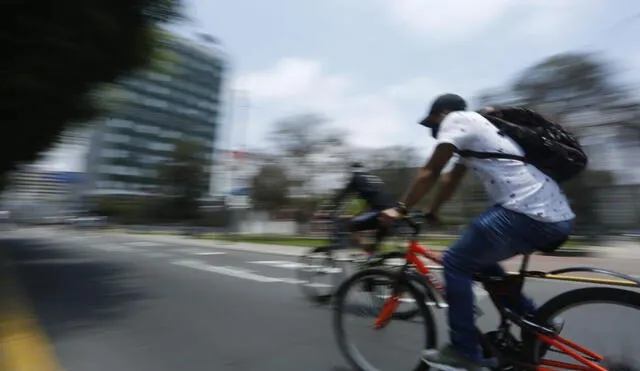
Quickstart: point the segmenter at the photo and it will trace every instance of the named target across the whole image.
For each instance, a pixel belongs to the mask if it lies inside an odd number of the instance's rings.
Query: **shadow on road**
[[[133,305],[146,298],[135,286],[136,277],[132,275],[133,270],[126,265],[92,259],[87,255],[68,251],[34,240],[16,239],[0,241],[0,249],[12,265],[12,269],[34,307],[40,321],[50,336],[55,337],[76,330],[86,330],[99,327],[101,323],[118,319]]]

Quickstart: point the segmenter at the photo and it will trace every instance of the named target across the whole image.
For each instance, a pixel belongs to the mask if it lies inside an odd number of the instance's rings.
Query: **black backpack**
[[[519,160],[533,165],[557,182],[562,183],[572,178],[586,168],[588,159],[576,137],[558,124],[550,121],[541,115],[528,109],[516,107],[493,108],[491,111],[478,112],[499,129],[499,134],[508,136],[520,145],[525,153],[524,157],[502,153],[492,153],[463,150],[459,152],[460,156],[465,157],[490,158],[502,158]]]

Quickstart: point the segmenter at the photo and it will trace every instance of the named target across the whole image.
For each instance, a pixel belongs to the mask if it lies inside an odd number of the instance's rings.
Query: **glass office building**
[[[162,68],[139,72],[121,82],[122,92],[115,109],[98,123],[92,133],[86,160],[86,192],[90,194],[146,194],[153,191],[157,183],[156,173],[161,164],[169,159],[177,141],[187,140],[199,143],[203,162],[208,170],[206,176],[209,180],[214,145],[219,125],[219,111],[221,104],[221,87],[225,70],[225,58],[217,49],[190,40],[176,39],[169,45],[175,56]],[[204,185],[203,191],[208,193],[208,186]]]

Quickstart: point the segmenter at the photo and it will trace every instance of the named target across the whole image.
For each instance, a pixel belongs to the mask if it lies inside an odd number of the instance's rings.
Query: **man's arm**
[[[348,184],[336,194],[332,200],[331,208],[332,207],[333,208],[332,212],[338,212],[339,204],[341,204],[345,197],[351,193],[352,193],[354,188],[355,182],[355,177],[352,177]]]
[[[443,175],[431,205],[425,210],[426,213],[433,214],[437,214],[440,208],[445,202],[449,200],[454,193],[464,177],[467,171],[467,167],[463,164],[459,163],[455,165],[453,170]]]
[[[418,171],[418,173],[411,183],[410,187],[401,200],[409,211],[429,192],[439,177],[443,169],[454,154],[455,148],[451,143],[439,143],[435,149],[433,154],[425,166]]]

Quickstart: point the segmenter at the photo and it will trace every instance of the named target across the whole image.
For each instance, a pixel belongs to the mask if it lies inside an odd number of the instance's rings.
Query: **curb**
[[[53,350],[50,341],[39,326],[37,319],[16,278],[4,255],[0,252],[0,370],[15,371],[64,371]]]

